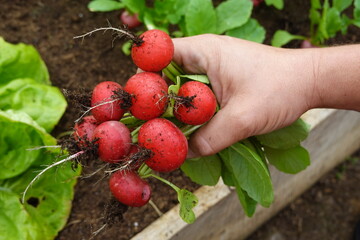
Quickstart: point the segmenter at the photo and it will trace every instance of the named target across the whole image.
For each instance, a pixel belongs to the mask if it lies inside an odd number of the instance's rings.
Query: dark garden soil
[[[73,37],[98,27],[107,26],[107,19],[116,27],[119,23],[119,12],[105,13],[90,13],[86,7],[88,0],[27,0],[0,0],[0,36],[11,42],[23,42],[34,45],[40,52],[48,67],[53,84],[62,89],[82,89],[89,92],[98,82],[109,80],[124,83],[136,70],[135,65],[121,51],[122,40],[115,40],[112,46],[111,32],[95,34],[83,40],[73,40]],[[309,240],[328,239],[349,239],[356,220],[360,218],[360,160],[352,162],[348,161],[324,177],[311,189],[256,232],[248,239],[305,239]],[[80,239],[88,239],[92,237],[92,233],[103,226],[103,212],[110,199],[107,183],[101,172],[87,178],[80,178],[76,187],[72,211],[66,227],[58,236],[57,240]],[[294,34],[305,34],[309,31],[307,12],[311,1],[295,0],[287,0],[285,11],[278,11],[263,5],[256,9],[254,15],[267,30],[267,44],[276,29],[285,29]],[[107,227],[92,239],[128,239],[157,218],[157,214],[149,204],[147,206],[125,210],[120,223]],[[177,203],[176,195],[170,188],[151,180],[153,191],[153,200],[160,210],[165,212]],[[72,128],[75,119],[79,116],[79,111],[69,104],[68,110],[53,133],[55,136]],[[193,191],[197,186],[177,171],[163,176],[179,186]],[[346,37],[340,36],[328,44],[338,44],[360,42],[360,30],[352,27]],[[95,171],[95,166],[84,166],[84,176]],[[298,47],[300,42],[295,42],[287,47]]]

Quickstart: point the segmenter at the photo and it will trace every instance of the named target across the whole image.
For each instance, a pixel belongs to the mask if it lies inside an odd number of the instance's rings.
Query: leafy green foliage
[[[30,78],[24,79],[16,79],[0,87],[0,109],[5,110],[11,109],[27,113],[31,118],[47,131],[50,132],[59,121],[66,108],[67,104],[62,94],[58,88],[42,84]]]
[[[244,145],[239,142],[220,152],[220,156],[227,167],[233,174],[233,179],[236,186],[237,184],[244,190],[245,190],[250,197],[264,206],[268,207],[272,203],[273,199],[273,190],[270,176],[266,166],[258,155],[254,152]]]
[[[310,32],[308,37],[296,35],[293,35],[282,30],[278,30],[274,35],[272,41],[272,45],[275,46],[280,47],[284,45],[293,40],[300,39],[304,39],[309,38],[312,44],[318,46],[323,45],[325,41],[336,36],[339,33],[346,34],[347,30],[350,25],[360,26],[360,4],[359,0],[335,0],[330,4],[329,0],[324,0],[322,4],[320,0],[311,0],[311,8],[309,12],[310,26]],[[354,7],[353,20],[343,12],[351,7]]]
[[[232,29],[237,28],[245,24],[249,19],[251,15],[253,5],[251,1],[245,0],[230,0],[222,2],[216,9],[217,21],[217,33],[221,34],[228,30]]]
[[[217,33],[217,18],[216,13],[211,0],[200,0],[196,1],[191,1],[188,6],[185,14],[186,30],[186,35],[192,36],[193,35],[197,35],[207,33]]]
[[[20,197],[29,183],[43,166],[52,163],[60,155],[59,151],[53,152],[49,149],[31,149],[38,147],[56,145],[57,141],[48,133],[58,122],[66,108],[66,102],[60,91],[56,88],[51,86],[47,69],[39,54],[34,47],[23,44],[10,44],[0,37],[0,163],[0,225],[1,239],[53,239],[65,224],[70,211],[73,189],[79,171],[75,172],[71,169],[69,164],[64,165],[62,171],[51,170],[40,178],[29,190],[24,205],[20,203]]]
[[[225,34],[230,36],[239,37],[250,41],[263,42],[265,38],[265,29],[255,20],[249,20],[253,9],[253,4],[251,0],[227,0],[222,2],[215,8],[211,0],[198,0],[194,1],[188,0],[155,0],[152,6],[147,6],[144,0],[94,0],[89,3],[88,8],[92,11],[110,11],[124,8],[130,12],[139,14],[139,20],[144,23],[147,29],[159,29],[169,33],[169,30],[172,25],[177,25],[177,29],[170,34],[175,37],[190,36],[208,33]],[[268,5],[273,5],[279,8],[283,6],[282,0],[269,1]]]
[[[4,39],[0,37],[0,85],[5,84],[14,79],[23,78],[31,78],[40,83],[46,84],[50,85],[49,74],[45,64],[41,58],[39,54],[33,46],[27,45],[22,43],[16,44],[7,43]]]
[[[296,146],[285,150],[276,149],[265,147],[265,151],[268,161],[273,165],[280,171],[287,173],[294,174],[299,172],[303,170],[310,165],[310,158],[309,154],[306,149],[300,146]]]
[[[232,29],[226,32],[226,35],[243,39],[259,43],[261,43],[265,40],[266,30],[261,26],[257,20],[251,18],[243,25],[237,28]]]
[[[282,10],[284,7],[284,1],[282,0],[265,0],[265,2],[268,6],[272,6],[271,5],[280,10]]]
[[[298,40],[303,40],[306,38],[303,36],[297,35],[293,35],[289,33],[286,31],[281,30],[277,30],[274,35],[271,42],[271,45],[276,47],[280,47],[288,43],[293,40],[300,39]]]
[[[256,136],[256,137],[261,143],[261,144],[272,148],[279,149],[287,149],[299,145],[301,141],[302,141],[308,136],[309,128],[309,127],[303,120],[299,119],[289,126],[278,130],[276,130],[270,133]]]
[[[198,204],[198,200],[196,196],[192,193],[185,189],[181,189],[177,192],[178,194],[178,200],[180,204],[180,211],[179,213],[181,217],[185,222],[190,224],[194,222],[196,218],[194,211],[193,213],[193,208]]]
[[[73,197],[73,188],[79,171],[74,172],[69,163],[62,166],[60,171],[53,169],[40,178],[32,187],[29,191],[24,205],[20,204],[19,197],[27,185],[35,176],[39,170],[43,169],[43,164],[50,164],[57,155],[47,152],[36,165],[31,166],[26,172],[16,177],[0,181],[0,223],[1,239],[54,239],[58,232],[65,226],[71,207],[71,201]]]
[[[51,145],[55,145],[56,141],[32,120],[30,116],[23,112],[16,112],[11,110],[5,111],[7,112],[0,111],[0,129],[1,127],[0,136],[1,141],[0,152],[0,179],[4,179],[16,176],[27,170],[36,159],[45,155],[44,150],[32,151],[26,150],[34,147]]]
[[[125,5],[119,1],[113,0],[92,0],[88,5],[88,9],[93,12],[104,12],[117,10],[122,9]]]
[[[222,166],[221,168],[221,161],[216,154],[211,156],[203,157],[196,159],[190,159],[186,160],[184,164],[181,166],[181,170],[193,181],[199,184],[204,185],[208,185],[212,186],[216,184],[220,178]]]

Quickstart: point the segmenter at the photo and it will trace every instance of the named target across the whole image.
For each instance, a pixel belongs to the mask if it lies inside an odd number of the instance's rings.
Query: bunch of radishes
[[[132,60],[143,72],[135,74],[129,79],[124,87],[115,82],[109,81],[99,83],[93,90],[91,100],[91,115],[84,117],[74,127],[74,137],[80,149],[86,149],[90,143],[96,145],[98,158],[115,166],[109,183],[111,192],[120,202],[129,206],[139,207],[147,203],[151,196],[151,190],[149,184],[143,179],[149,176],[154,176],[150,171],[169,172],[180,167],[185,160],[188,152],[187,134],[192,126],[197,127],[211,119],[216,110],[216,99],[212,91],[206,84],[197,81],[177,82],[177,89],[173,91],[175,85],[168,85],[159,73],[168,66],[175,66],[171,62],[174,51],[174,46],[168,34],[159,30],[149,30],[141,35],[134,43],[132,49]],[[182,132],[186,130],[186,135]]]

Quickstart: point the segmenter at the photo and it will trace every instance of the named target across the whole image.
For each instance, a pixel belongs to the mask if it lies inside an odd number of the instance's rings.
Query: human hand
[[[221,108],[211,120],[191,137],[189,146],[190,148],[188,157],[210,155],[216,153],[238,141],[247,137],[266,133],[291,124],[306,111],[316,105],[316,99],[313,82],[314,76],[314,53],[310,50],[297,50],[281,49],[255,43],[235,38],[208,34],[192,37],[177,39],[173,39],[175,47],[174,61],[181,66],[187,73],[207,74],[210,80],[212,88],[216,96]]]

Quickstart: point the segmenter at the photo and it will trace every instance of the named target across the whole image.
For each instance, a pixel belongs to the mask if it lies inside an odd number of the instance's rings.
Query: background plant
[[[293,40],[303,40],[308,39],[313,45],[318,46],[325,44],[326,40],[333,38],[339,33],[345,35],[350,25],[360,27],[360,0],[332,0],[334,1],[325,0],[322,2],[319,0],[311,0],[311,7],[309,12],[310,28],[309,36],[294,35],[284,30],[278,30],[274,35],[271,43],[273,46],[280,47],[288,43]],[[347,13],[352,9],[352,17]]]
[[[73,197],[73,188],[79,171],[74,172],[68,164],[60,171],[53,170],[34,184],[29,191],[24,203],[20,202],[20,195],[39,170],[58,159],[60,153],[59,149],[43,148],[36,148],[42,146],[52,146],[58,143],[49,133],[59,121],[65,110],[67,103],[58,88],[51,86],[47,67],[36,50],[31,46],[23,44],[10,44],[0,37],[0,143],[0,225],[1,239],[53,239],[64,226],[71,209],[71,201]]]

